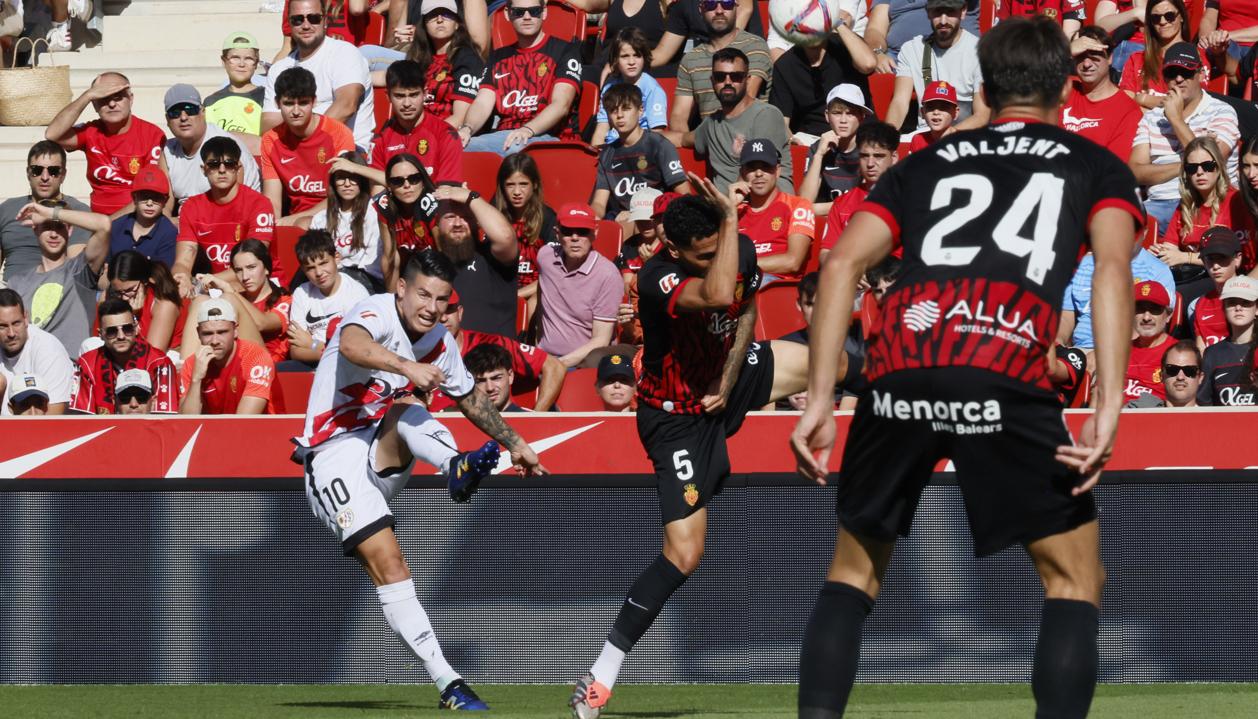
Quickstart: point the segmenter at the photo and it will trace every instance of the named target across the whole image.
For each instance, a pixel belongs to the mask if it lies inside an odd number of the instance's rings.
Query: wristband
[[[54,207],[52,213],[51,217],[52,221],[56,222],[60,222],[61,207],[57,206],[59,207]]]
[[[465,129],[469,131],[469,135],[471,133],[472,129],[469,124],[463,124],[459,126],[458,131],[461,132]]]
[[[473,201],[482,197],[477,191],[473,190],[469,190],[467,199],[465,204],[469,204]]]
[[[524,125],[520,128],[523,129],[528,130],[530,133],[530,138],[535,137],[536,137],[536,132],[530,127],[526,125]]]

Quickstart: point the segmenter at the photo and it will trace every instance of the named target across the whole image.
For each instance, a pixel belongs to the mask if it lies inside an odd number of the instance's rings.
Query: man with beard
[[[682,0],[697,3],[708,30],[709,41],[698,45],[684,56],[678,68],[676,89],[670,114],[669,128],[684,133],[690,129],[692,117],[697,106],[699,120],[708,117],[722,107],[715,94],[711,75],[713,57],[716,52],[731,47],[740,50],[748,59],[747,94],[753,97],[768,97],[772,73],[772,65],[767,44],[763,38],[738,28],[734,22],[738,11],[736,3],[726,0]]]
[[[19,379],[28,375],[38,376],[48,397],[47,414],[64,414],[72,392],[73,366],[64,347],[50,334],[30,324],[22,298],[13,289],[0,289],[0,379],[5,380],[11,392]],[[9,404],[0,402],[0,415],[12,415],[13,411]]]
[[[982,83],[977,51],[978,37],[960,28],[966,13],[964,0],[927,0],[926,8],[933,32],[929,36],[914,38],[903,45],[898,54],[894,93],[885,118],[889,124],[902,129],[909,112],[911,96],[925,97],[925,87],[933,81],[944,81],[956,87],[958,97],[959,121],[954,127],[958,130],[977,128],[986,125],[990,112],[980,90]],[[916,127],[918,131],[928,129],[919,112]]]
[[[128,303],[120,299],[108,299],[100,305],[97,311],[100,333],[105,345],[79,356],[76,369],[76,384],[70,403],[71,411],[89,414],[122,414],[121,407],[122,403],[115,393],[122,375],[134,369],[145,373],[149,380],[146,404],[153,399],[150,412],[175,414],[178,410],[178,390],[175,367],[168,356],[139,337],[139,323]]]
[[[41,140],[30,148],[27,158],[27,175],[30,191],[28,195],[9,198],[0,205],[0,262],[3,266],[3,279],[7,282],[14,276],[28,272],[40,263],[39,244],[33,232],[19,220],[18,213],[27,203],[59,204],[72,210],[87,211],[88,207],[76,198],[63,194],[61,188],[66,176],[66,152],[60,145],[49,140]],[[77,254],[86,243],[90,233],[80,228],[73,228],[70,238],[70,255]]]
[[[443,185],[432,194],[439,202],[433,222],[433,234],[436,248],[453,262],[459,271],[453,281],[456,292],[467,302],[462,325],[468,329],[511,337],[516,335],[516,300],[518,288],[518,268],[519,248],[517,238],[511,224],[502,213],[476,192],[463,187]]]
[[[1131,406],[1149,406],[1149,402],[1155,400],[1159,402],[1166,399],[1161,373],[1164,354],[1173,341],[1167,331],[1171,310],[1171,300],[1165,288],[1157,282],[1143,281],[1135,284],[1134,288],[1136,337],[1132,341],[1132,349],[1128,365],[1124,392],[1125,398]]]
[[[712,57],[712,82],[721,108],[702,122],[693,133],[686,132],[681,138],[681,147],[693,146],[697,155],[706,156],[709,177],[713,178],[719,190],[724,193],[731,183],[738,181],[742,147],[751,138],[761,138],[773,145],[781,159],[778,189],[794,195],[792,179],[793,174],[788,135],[784,118],[776,107],[758,100],[748,92],[749,62],[747,55],[736,48],[728,47],[716,52]]]
[[[1063,128],[1087,138],[1107,148],[1125,162],[1129,157],[1134,136],[1143,114],[1142,108],[1114,83],[1110,75],[1111,65],[1112,40],[1105,30],[1097,26],[1089,26],[1080,31],[1078,39],[1072,45],[1074,65],[1078,80],[1074,82],[1072,95],[1063,107],[1060,124]]]

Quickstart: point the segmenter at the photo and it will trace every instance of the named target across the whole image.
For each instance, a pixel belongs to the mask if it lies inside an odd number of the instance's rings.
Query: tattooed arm
[[[460,411],[479,429],[509,450],[512,458],[513,465],[524,475],[547,473],[534,451],[506,422],[485,393],[478,388],[468,394],[455,400]]]
[[[740,314],[735,332],[735,340],[726,358],[718,386],[709,388],[709,393],[700,400],[706,413],[714,414],[723,410],[729,395],[737,380],[746,359],[747,352],[752,340],[757,316],[757,310],[754,302],[749,302]]]

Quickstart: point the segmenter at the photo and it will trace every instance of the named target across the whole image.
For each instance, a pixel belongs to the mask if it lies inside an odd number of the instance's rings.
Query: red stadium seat
[[[1186,28],[1188,37],[1193,38],[1198,34],[1198,29],[1205,7],[1205,0],[1186,0],[1185,3],[1189,12],[1189,22]]]
[[[463,152],[463,162],[464,176],[469,188],[477,192],[487,199],[492,198],[496,193],[497,174],[503,158],[494,153],[484,152]]]
[[[997,0],[981,0],[979,12],[979,23],[980,33],[984,33],[994,25],[996,10]],[[1093,16],[1089,9],[1087,16],[1090,20]]]
[[[589,122],[594,118],[598,111],[600,97],[599,88],[595,83],[584,81],[581,87],[581,94],[579,99],[578,120],[578,128],[583,131]]]
[[[1167,332],[1171,332],[1184,321],[1186,314],[1185,302],[1181,293],[1177,291],[1174,298],[1174,307],[1168,323]]]
[[[595,383],[597,372],[597,368],[581,368],[568,372],[556,403],[560,410],[570,412],[585,412],[604,411],[602,403],[596,392]]]
[[[803,317],[796,305],[798,282],[776,281],[763,288],[755,294],[756,305],[758,310],[755,336],[759,340],[772,340],[804,327]]]
[[[894,93],[895,75],[891,73],[875,73],[868,76],[871,106],[879,120],[885,118]]]
[[[528,328],[530,317],[528,309],[528,302],[526,298],[522,297],[517,297],[517,319],[516,326],[519,332],[525,332]]]
[[[599,219],[593,249],[608,259],[613,260],[619,255],[622,239],[622,232],[620,224],[612,220]]]
[[[695,154],[693,148],[678,148],[677,151],[684,170],[689,173],[693,173],[701,177],[707,177],[706,163],[698,159]]]
[[[314,376],[314,372],[278,372],[276,376],[280,399],[275,404],[275,411],[280,414],[304,414],[307,408],[309,397]]]
[[[276,226],[270,248],[274,264],[282,267],[287,274],[296,275],[301,272],[295,251],[296,243],[305,232],[302,228],[293,226]],[[288,277],[279,278],[281,283],[286,285]]]
[[[384,41],[387,23],[382,13],[374,12],[368,12],[368,25],[365,34],[365,41],[360,45],[387,45]]]
[[[528,145],[524,151],[532,156],[537,163],[542,177],[543,192],[546,203],[557,210],[564,204],[569,202],[588,203],[596,178],[597,151],[583,142],[562,142],[539,142]]]
[[[512,394],[511,399],[515,404],[523,408],[532,410],[535,407],[537,398],[537,390],[528,390],[517,394]]]
[[[543,30],[546,34],[566,41],[579,43],[585,39],[587,30],[586,13],[561,2],[551,2],[546,5],[546,17],[543,22]],[[516,35],[507,15],[507,5],[501,10],[494,13],[491,19],[491,41],[494,48],[506,47],[516,42]]]
[[[818,214],[815,219],[815,223],[814,238],[810,245],[808,258],[804,268],[805,273],[816,271],[820,270],[820,252],[825,229],[828,219],[828,214]]]
[[[791,154],[792,164],[792,181],[794,189],[797,193],[805,175],[805,167],[809,154],[809,146],[791,144],[789,148]]]
[[[660,78],[655,78],[668,98],[669,106],[671,108],[677,85],[677,79],[674,77],[665,78],[664,76]]]
[[[769,33],[770,21],[769,8],[770,4],[769,0],[759,0],[757,2],[765,39],[767,40]]]
[[[373,88],[373,94],[375,128],[378,132],[391,116],[391,106],[386,88]]]
[[[1145,249],[1149,248],[1159,240],[1158,232],[1158,225],[1156,219],[1148,218],[1142,244]]]

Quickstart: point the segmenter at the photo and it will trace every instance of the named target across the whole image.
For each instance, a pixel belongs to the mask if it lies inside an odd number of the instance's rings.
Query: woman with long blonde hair
[[[1213,282],[1206,274],[1199,250],[1203,232],[1216,225],[1230,226],[1231,206],[1237,191],[1231,187],[1226,170],[1226,160],[1216,140],[1208,135],[1193,139],[1184,149],[1180,178],[1180,206],[1173,216],[1164,237],[1149,249],[1171,268],[1179,291],[1188,301],[1212,288]]]

